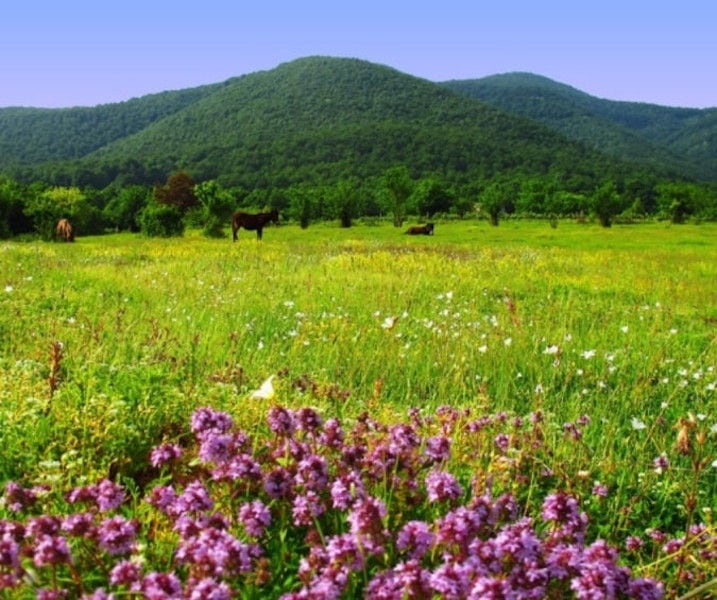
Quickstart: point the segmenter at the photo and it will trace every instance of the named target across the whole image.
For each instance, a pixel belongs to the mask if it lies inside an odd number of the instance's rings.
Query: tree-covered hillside
[[[713,181],[717,180],[717,109],[696,109],[667,107],[644,103],[620,102],[597,98],[569,86],[529,73],[509,73],[473,80],[448,81],[443,84],[446,88],[483,101],[493,106],[544,124],[574,140],[580,141],[611,156],[658,168],[670,168],[684,176]]]
[[[222,83],[176,91],[170,91],[145,96],[114,104],[107,104],[94,107],[80,107],[61,109],[44,109],[24,107],[0,108],[0,170],[12,166],[31,166],[50,161],[63,161],[80,158],[95,150],[143,129],[153,122],[183,109],[194,102],[220,88]]]
[[[435,172],[451,180],[491,177],[498,171],[523,170],[528,173],[544,173],[551,169],[565,171],[592,159],[585,150],[542,127],[451,92],[435,84],[363,60],[311,57],[284,64],[274,69],[233,80],[212,95],[126,139],[120,140],[94,153],[84,164],[119,164],[127,155],[148,163],[165,162],[167,167],[188,169],[199,179],[217,178],[225,184],[249,187],[284,186],[302,182],[331,181],[350,175],[365,177],[381,173],[389,166],[406,163],[414,174]]]
[[[611,160],[534,121],[512,115],[436,84],[372,63],[355,59],[309,57],[280,65],[274,69],[235,78],[215,87],[198,89],[180,108],[146,118],[140,128],[140,117],[133,118],[134,128],[117,126],[131,111],[130,103],[87,109],[97,125],[83,130],[81,118],[75,121],[73,150],[56,151],[45,163],[36,158],[39,151],[28,142],[25,152],[27,169],[9,173],[24,180],[36,179],[57,184],[103,187],[113,182],[154,184],[180,168],[189,171],[197,181],[216,179],[225,185],[249,188],[284,188],[296,183],[335,182],[348,176],[375,177],[394,165],[406,165],[414,177],[435,174],[449,182],[461,184],[492,178],[499,174],[535,176],[553,173],[563,178],[589,179],[632,172],[631,166]],[[40,127],[14,125],[32,139],[37,135],[54,138],[57,128],[48,120]],[[134,106],[144,111],[146,99],[137,99]],[[63,115],[59,110],[54,119],[61,123]]]

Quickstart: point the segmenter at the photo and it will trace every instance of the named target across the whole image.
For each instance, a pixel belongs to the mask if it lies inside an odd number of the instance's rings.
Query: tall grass
[[[119,478],[140,487],[150,481],[149,450],[160,441],[183,441],[190,416],[198,406],[212,405],[231,414],[245,427],[255,427],[263,409],[247,397],[271,373],[280,401],[289,406],[313,405],[329,414],[352,420],[367,409],[374,418],[396,422],[415,406],[430,413],[448,405],[477,414],[544,415],[551,454],[540,458],[554,477],[545,489],[559,482],[587,500],[595,533],[617,544],[628,535],[651,528],[677,531],[700,520],[711,523],[711,511],[717,510],[716,415],[717,228],[712,225],[671,227],[663,224],[601,228],[562,222],[556,230],[543,223],[506,221],[497,228],[474,222],[439,223],[434,237],[407,237],[391,226],[359,226],[346,230],[328,226],[268,228],[261,243],[246,235],[236,243],[189,234],[184,239],[152,240],[126,235],[79,239],[75,244],[3,243],[0,255],[0,479],[78,485],[97,477]],[[502,484],[529,503],[538,482],[506,479]],[[664,453],[672,459],[669,477],[657,474],[654,459]],[[590,492],[597,481],[611,491],[600,503]],[[683,453],[676,445],[679,435],[692,441]]]

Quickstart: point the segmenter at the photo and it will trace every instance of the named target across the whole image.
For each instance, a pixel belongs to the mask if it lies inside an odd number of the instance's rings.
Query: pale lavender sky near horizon
[[[68,107],[118,102],[149,94],[219,82],[235,76],[271,69],[282,63],[313,54],[365,59],[432,81],[478,78],[505,72],[524,71],[542,75],[602,98],[701,108],[717,106],[717,2],[713,0],[504,0],[496,1],[444,0],[440,2],[310,0],[306,1],[267,0],[249,3],[227,0],[205,0],[201,2],[158,0],[102,2],[95,0],[28,0],[4,4],[0,11],[0,106]]]

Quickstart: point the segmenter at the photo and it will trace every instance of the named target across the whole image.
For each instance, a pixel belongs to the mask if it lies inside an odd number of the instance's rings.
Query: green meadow
[[[151,448],[162,442],[186,443],[189,419],[197,407],[210,406],[229,413],[246,430],[259,432],[268,406],[314,407],[323,415],[351,422],[364,413],[385,423],[403,420],[412,408],[434,416],[446,406],[504,420],[540,415],[544,425],[540,456],[529,457],[525,448],[501,461],[490,443],[479,445],[458,431],[453,460],[464,481],[476,480],[516,494],[528,511],[548,490],[565,489],[582,500],[591,520],[591,534],[622,548],[628,535],[647,538],[653,529],[676,537],[700,523],[715,536],[713,513],[717,508],[717,225],[652,223],[603,227],[564,221],[553,229],[544,221],[505,220],[497,228],[480,221],[438,222],[434,236],[408,236],[389,224],[361,222],[346,230],[331,224],[266,228],[262,242],[242,229],[238,241],[205,238],[192,231],[178,239],[150,239],[129,234],[77,238],[76,243],[4,242],[0,244],[0,480],[70,487],[109,476],[141,494],[152,473],[147,461]],[[694,578],[681,581],[687,568],[654,547],[627,559],[644,576],[658,577],[682,592],[703,583]],[[690,568],[708,580],[717,574],[713,558],[705,560],[695,549]],[[252,399],[250,394],[273,374],[274,398]]]

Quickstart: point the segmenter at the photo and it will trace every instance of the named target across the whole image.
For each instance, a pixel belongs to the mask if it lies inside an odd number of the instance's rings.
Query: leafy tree
[[[669,182],[661,184],[657,187],[658,200],[657,201],[661,213],[669,217],[672,223],[679,224],[684,223],[687,217],[697,211],[700,196],[699,189],[693,184],[678,182]]]
[[[197,207],[199,203],[194,191],[194,182],[191,176],[185,171],[179,171],[168,178],[167,183],[163,186],[155,186],[154,191],[154,195],[155,199],[158,203],[173,207],[181,214],[184,215],[191,209]]]
[[[0,177],[0,239],[8,238],[18,234],[28,232],[32,230],[30,221],[23,211],[25,199],[25,191],[22,186],[12,179]]]
[[[234,208],[235,201],[229,193],[221,188],[221,187],[214,179],[197,184],[194,188],[194,192],[200,204],[200,215],[203,234],[208,237],[223,237],[226,235],[224,231],[224,226],[231,218]]]
[[[144,234],[150,237],[171,237],[183,235],[184,229],[184,225],[183,216],[176,207],[154,202],[150,202],[142,211],[139,217],[139,222],[141,230]]]
[[[408,169],[405,165],[390,168],[384,173],[382,181],[382,196],[385,208],[389,212],[393,215],[393,223],[395,227],[401,227],[406,218],[407,210],[407,203],[413,189],[414,183],[410,177]]]
[[[341,180],[330,189],[328,201],[331,207],[332,217],[337,218],[340,222],[341,227],[346,228],[351,227],[353,219],[361,214],[361,187],[359,179],[355,177],[346,178]]]
[[[297,184],[290,187],[287,191],[287,195],[289,199],[289,205],[288,212],[291,218],[295,219],[299,222],[301,229],[306,229],[314,217],[318,203],[316,189],[306,184]]]
[[[589,203],[591,209],[603,227],[610,227],[612,223],[613,218],[621,212],[622,206],[621,198],[618,193],[616,185],[613,180],[606,180],[603,184],[596,188],[591,197]]]
[[[131,185],[121,189],[108,203],[103,210],[104,215],[108,225],[121,231],[126,230],[134,232],[138,232],[140,228],[138,219],[141,212],[148,203],[150,196],[148,189],[146,187],[138,185]]]
[[[472,198],[462,193],[456,194],[452,202],[452,210],[461,218],[463,218],[475,209],[475,203]]]
[[[450,210],[453,199],[453,195],[444,183],[431,175],[419,181],[414,191],[414,201],[419,214],[424,215],[428,218],[430,218],[437,213],[446,213]]]
[[[485,188],[480,196],[480,202],[481,210],[488,214],[490,224],[494,226],[498,226],[501,213],[506,212],[508,205],[511,201],[509,193],[509,189],[507,185],[500,182],[494,181]]]

